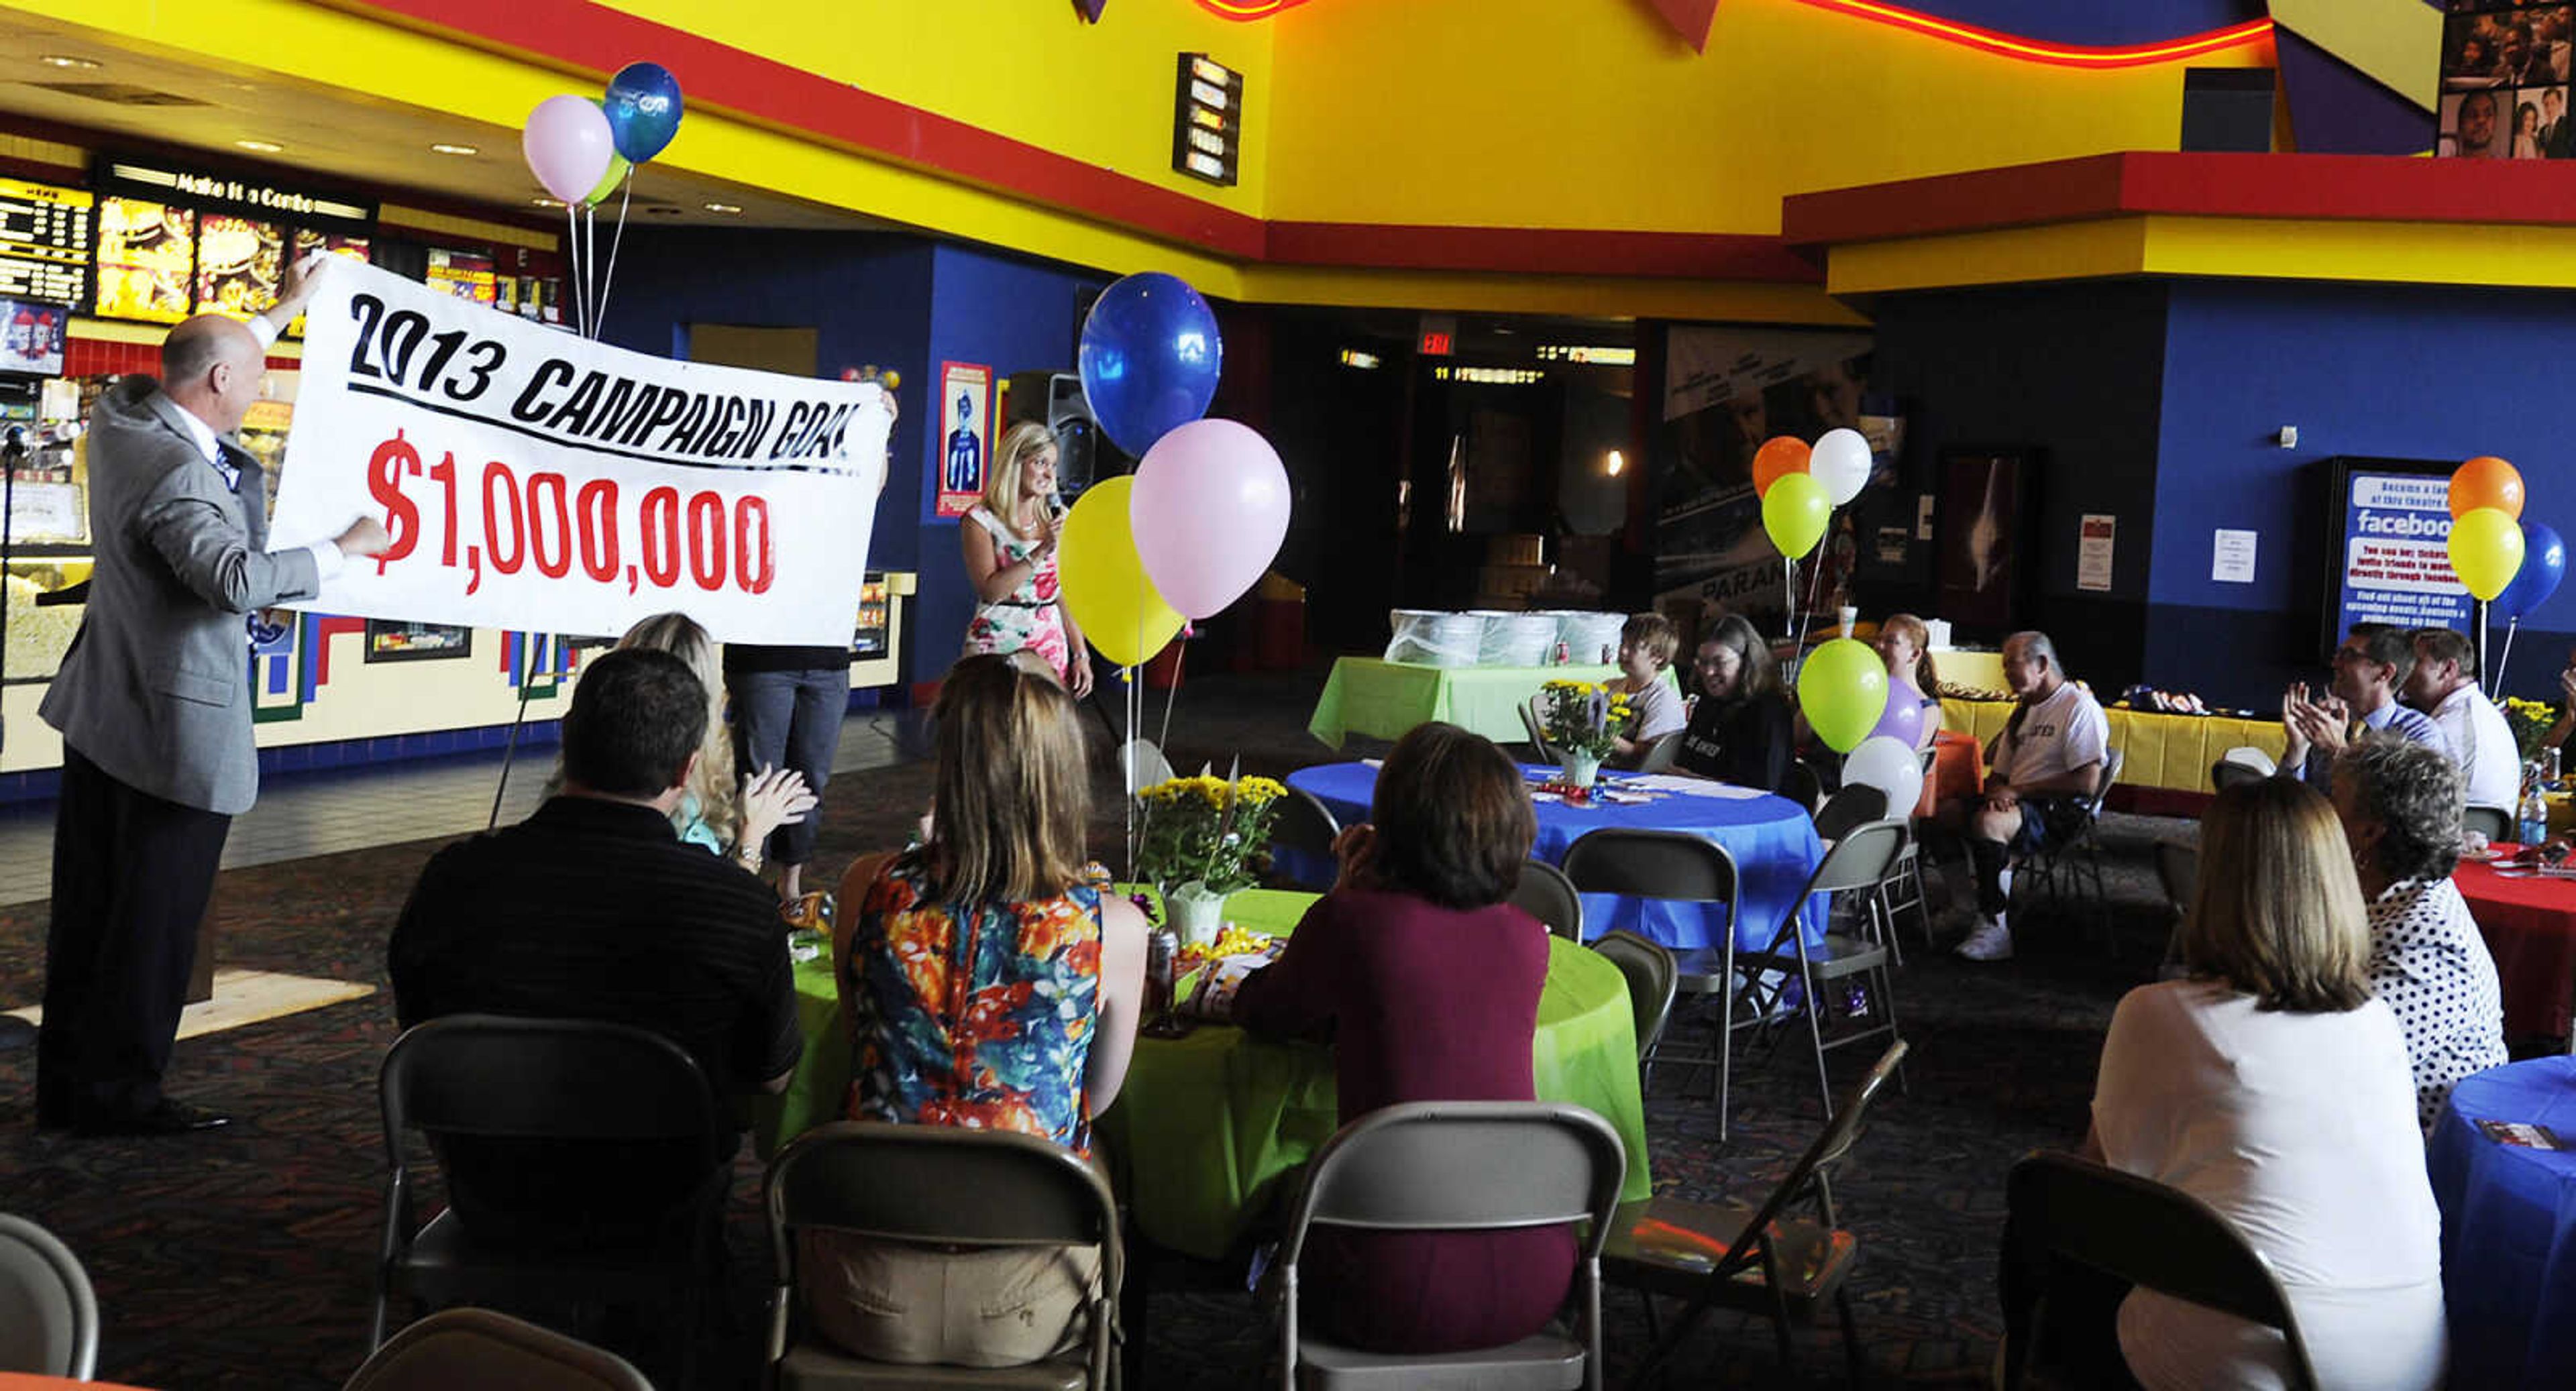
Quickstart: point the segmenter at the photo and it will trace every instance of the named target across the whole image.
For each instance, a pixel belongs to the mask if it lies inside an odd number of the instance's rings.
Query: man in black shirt
[[[520,825],[448,846],[431,859],[396,925],[388,952],[398,1020],[405,1027],[447,1014],[478,1013],[603,1020],[651,1028],[690,1052],[720,1094],[782,1089],[801,1052],[789,960],[771,892],[743,869],[677,838],[668,818],[690,776],[707,718],[707,693],[685,663],[667,653],[629,648],[602,654],[583,671],[563,726],[564,789]],[[474,1227],[476,1207],[490,1208],[517,1225],[540,1213],[597,1240],[601,1223],[645,1222],[679,1204],[707,1175],[706,1156],[666,1156],[659,1164],[622,1150],[613,1160],[554,1152],[550,1163],[528,1148],[482,1155],[451,1142],[442,1152],[460,1216]]]

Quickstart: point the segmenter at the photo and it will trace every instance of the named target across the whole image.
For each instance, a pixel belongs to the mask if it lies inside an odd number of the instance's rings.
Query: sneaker
[[[2013,942],[2008,928],[2001,920],[1981,917],[1977,927],[1955,949],[1959,956],[1974,961],[1987,962],[2007,960],[2013,956]]]

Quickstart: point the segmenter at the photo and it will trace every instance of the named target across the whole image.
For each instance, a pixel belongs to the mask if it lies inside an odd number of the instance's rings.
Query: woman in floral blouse
[[[2375,993],[2393,1009],[2404,1033],[2416,1085],[2419,1124],[2429,1130],[2458,1079],[2507,1062],[2498,974],[2474,920],[2451,877],[2460,852],[2463,794],[2457,766],[2433,748],[2385,735],[2364,735],[2333,764],[2332,799],[2352,848],[2360,886],[2369,905],[2370,953],[2368,968]]]
[[[1137,908],[1107,891],[1107,871],[1083,860],[1088,781],[1081,734],[1068,693],[997,655],[963,659],[946,677],[937,705],[936,821],[928,842],[883,861],[865,882],[839,976],[853,1031],[854,1067],[848,1114],[852,1119],[1020,1131],[1087,1154],[1092,1117],[1115,1098],[1127,1067],[1142,999],[1146,925]],[[948,1252],[805,1231],[799,1268],[815,1325],[830,1339],[871,1361],[1012,1366],[1050,1356],[1082,1332],[1073,1320],[1097,1274],[1097,1251],[1048,1247]]]
[[[1047,425],[1028,421],[1010,430],[997,451],[982,500],[960,527],[965,567],[978,601],[964,645],[966,655],[1023,653],[1066,684],[1078,698],[1089,693],[1092,681],[1086,642],[1059,595],[1057,550],[1062,521],[1056,511],[1058,447]]]

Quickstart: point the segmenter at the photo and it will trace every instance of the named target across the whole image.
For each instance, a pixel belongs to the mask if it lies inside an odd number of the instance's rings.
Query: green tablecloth
[[[1338,1125],[1333,1059],[1327,1046],[1257,1039],[1229,1026],[1201,1025],[1183,1039],[1140,1037],[1119,1100],[1097,1123],[1097,1134],[1115,1154],[1142,1235],[1160,1246],[1208,1259],[1224,1255],[1249,1219],[1267,1210],[1279,1181],[1305,1162]],[[1610,1120],[1627,1149],[1626,1201],[1651,1196],[1632,1014],[1623,977],[1606,959],[1579,945],[1553,937],[1532,1060],[1538,1097],[1584,1105]],[[786,1092],[755,1103],[752,1134],[764,1159],[786,1140],[838,1115],[849,1077],[849,1050],[830,964],[820,959],[796,967],[797,1007],[807,1047]],[[1317,896],[1293,891],[1250,890],[1229,899],[1227,918],[1271,935],[1286,935]]]
[[[1551,678],[1604,681],[1621,675],[1617,666],[1591,665],[1447,668],[1344,656],[1336,662],[1309,723],[1310,733],[1329,746],[1341,748],[1346,734],[1353,732],[1392,741],[1419,724],[1436,720],[1457,724],[1498,743],[1521,743],[1527,738],[1518,709]]]
[[[1269,1210],[1278,1188],[1338,1127],[1333,1058],[1325,1046],[1259,1039],[1228,1026],[1202,1025],[1181,1040],[1140,1038],[1119,1101],[1097,1122],[1098,1133],[1129,1177],[1127,1197],[1142,1235],[1159,1246],[1204,1258],[1222,1256],[1251,1219]],[[1629,1160],[1623,1200],[1651,1197],[1632,1012],[1624,979],[1608,960],[1577,944],[1553,938],[1532,1057],[1539,1098],[1581,1104],[1604,1116],[1620,1134]],[[1229,919],[1278,936],[1290,930],[1316,896],[1292,891],[1248,891],[1228,901]]]

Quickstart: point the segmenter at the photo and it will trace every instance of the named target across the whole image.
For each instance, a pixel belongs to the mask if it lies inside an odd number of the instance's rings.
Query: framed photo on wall
[[[939,406],[941,448],[936,493],[936,515],[941,518],[960,518],[973,511],[984,489],[993,440],[994,381],[991,367],[945,360],[941,365]]]
[[[1939,616],[1962,628],[2002,630],[2013,626],[2021,571],[2027,485],[2033,474],[2034,452],[2026,449],[1955,449],[1942,453],[1937,509]]]

